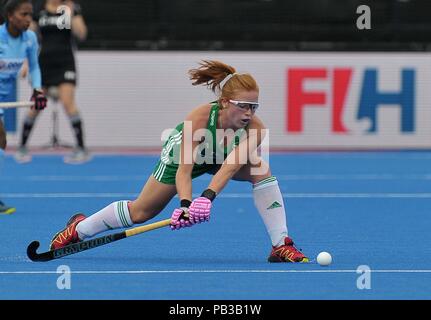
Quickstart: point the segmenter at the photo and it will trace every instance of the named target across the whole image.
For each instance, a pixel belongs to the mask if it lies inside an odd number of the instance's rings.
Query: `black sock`
[[[35,122],[35,118],[27,117],[26,117],[24,121],[22,133],[21,138],[21,146],[25,146],[28,140]]]
[[[76,139],[78,147],[83,148],[84,150],[83,131],[82,126],[82,122],[80,117],[79,114],[78,114],[71,116],[70,119]]]

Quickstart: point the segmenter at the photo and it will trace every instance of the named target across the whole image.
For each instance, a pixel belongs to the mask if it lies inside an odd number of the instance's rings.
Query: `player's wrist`
[[[207,189],[202,192],[201,197],[204,197],[208,199],[212,202],[213,202],[213,201],[216,197],[217,196],[216,192],[211,189]]]

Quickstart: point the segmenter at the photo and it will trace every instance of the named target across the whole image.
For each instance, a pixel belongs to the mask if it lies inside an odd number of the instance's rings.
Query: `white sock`
[[[133,225],[128,208],[128,201],[118,201],[111,204],[94,214],[90,216],[78,224],[76,229],[79,237],[82,240],[88,237],[91,237],[101,232],[106,231],[112,229],[129,227]]]
[[[273,246],[278,246],[284,244],[284,239],[288,234],[286,222],[286,216],[283,198],[279,188],[278,182],[276,178],[272,176],[261,181],[253,185],[253,193],[255,205],[257,208],[262,218],[265,225]]]

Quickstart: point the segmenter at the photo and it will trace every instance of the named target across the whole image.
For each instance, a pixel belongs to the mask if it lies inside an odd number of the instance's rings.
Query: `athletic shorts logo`
[[[66,71],[64,75],[65,80],[75,80],[76,78],[76,73],[73,71]]]

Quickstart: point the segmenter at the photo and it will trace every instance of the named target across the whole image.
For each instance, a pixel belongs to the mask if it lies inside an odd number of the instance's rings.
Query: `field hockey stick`
[[[30,260],[37,262],[44,262],[74,254],[87,250],[114,242],[122,239],[167,226],[170,224],[171,219],[166,219],[161,221],[125,230],[121,232],[100,237],[68,245],[62,248],[56,249],[41,253],[36,252],[40,245],[38,241],[31,242],[27,248],[27,254]]]
[[[18,102],[6,102],[0,103],[0,109],[7,109],[25,107],[30,107],[34,105],[34,102],[30,101],[22,101]]]

